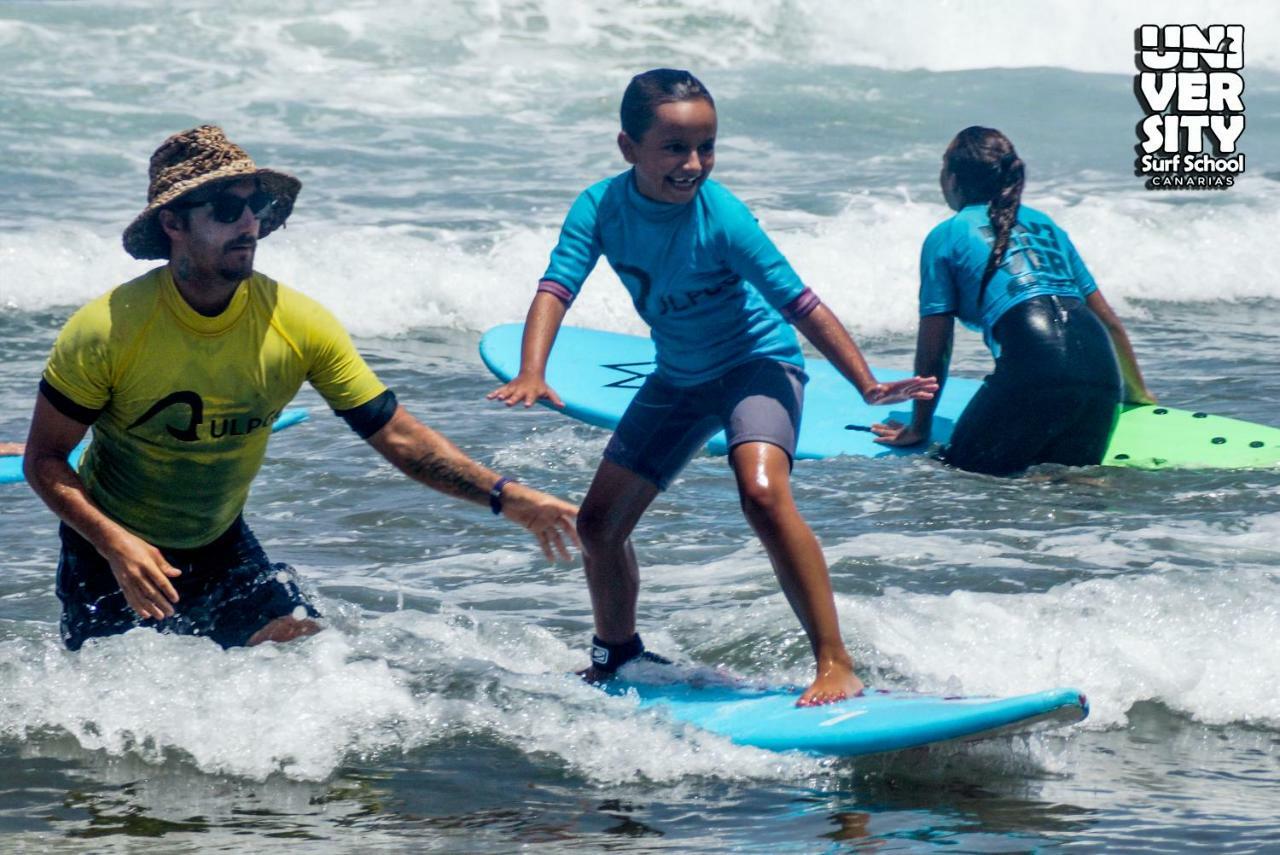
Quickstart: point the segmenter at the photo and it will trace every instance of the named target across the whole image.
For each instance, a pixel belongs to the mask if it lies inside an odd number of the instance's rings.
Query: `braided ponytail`
[[[958,190],[966,202],[988,202],[988,215],[995,237],[978,292],[978,307],[982,307],[987,286],[1002,262],[1016,221],[1025,180],[1025,166],[1007,137],[997,130],[978,126],[972,126],[960,132],[950,144],[944,157],[947,170],[956,177]]]

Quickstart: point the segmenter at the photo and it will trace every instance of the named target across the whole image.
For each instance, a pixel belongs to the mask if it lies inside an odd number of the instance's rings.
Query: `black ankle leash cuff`
[[[599,670],[609,674],[613,674],[626,663],[642,655],[645,649],[638,632],[628,641],[616,644],[608,644],[593,635],[591,655],[593,665]]]

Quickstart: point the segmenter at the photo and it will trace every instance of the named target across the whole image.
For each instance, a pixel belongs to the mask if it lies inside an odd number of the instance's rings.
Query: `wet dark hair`
[[[620,112],[622,130],[634,141],[639,142],[651,126],[654,120],[656,108],[662,104],[701,99],[714,108],[714,100],[704,85],[688,71],[668,68],[657,68],[638,74],[632,78],[623,95]]]
[[[987,286],[1003,259],[1017,215],[1025,180],[1025,166],[1008,138],[998,130],[979,126],[971,126],[959,132],[949,145],[944,156],[944,167],[957,179],[957,188],[962,199],[969,204],[987,202],[988,215],[995,237],[979,289],[978,304],[982,304]]]

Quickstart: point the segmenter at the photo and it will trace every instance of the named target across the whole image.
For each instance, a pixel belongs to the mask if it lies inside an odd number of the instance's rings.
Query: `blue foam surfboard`
[[[566,403],[563,413],[588,424],[613,429],[646,376],[654,369],[654,349],[651,339],[597,330],[567,326],[560,328],[547,365],[547,381]],[[846,454],[874,457],[908,454],[919,451],[894,449],[874,442],[868,426],[893,418],[910,421],[910,405],[870,406],[862,402],[854,388],[826,360],[808,359],[805,368],[810,378],[805,388],[804,410],[796,457],[813,459]],[[491,328],[480,340],[480,355],[490,370],[505,381],[518,374],[523,324],[508,324]],[[943,441],[949,437],[955,420],[981,384],[973,380],[955,378],[948,380],[935,415],[934,439]],[[714,455],[727,453],[722,432],[709,441],[708,448]],[[874,369],[878,379],[893,380],[911,376],[908,372]]]
[[[819,707],[795,707],[798,689],[763,689],[733,686],[694,686],[687,683],[642,683],[616,679],[603,686],[610,694],[636,694],[642,707],[658,710],[674,719],[726,737],[734,743],[777,751],[799,751],[818,755],[853,756],[905,750],[954,741],[970,741],[1067,725],[1083,720],[1088,714],[1087,698],[1074,688],[1061,688],[1012,697],[957,697],[868,689],[862,696]]]
[[[18,455],[0,455],[0,484],[19,483],[25,481],[22,469],[22,457]],[[307,408],[286,408],[272,425],[273,432],[298,424],[308,418]],[[91,441],[87,439],[77,445],[68,456],[68,461],[73,469],[78,469],[80,460]]]
[[[1103,462],[1108,465],[1150,469],[1169,468],[1227,469],[1280,466],[1280,429],[1239,420],[1165,407],[1124,406]],[[567,326],[559,331],[547,365],[547,381],[566,403],[562,413],[591,425],[613,429],[646,376],[654,369],[654,348],[649,338]],[[845,378],[825,359],[807,359],[805,371],[809,374],[796,457],[811,460],[846,454],[874,458],[916,454],[927,449],[922,446],[902,450],[877,443],[869,425],[894,419],[905,423],[911,420],[911,403],[882,406],[866,405]],[[519,371],[523,324],[508,324],[491,328],[480,340],[480,355],[490,370],[503,381],[512,379]],[[952,376],[946,382],[934,416],[932,442],[947,443],[957,420],[982,383],[978,380]],[[874,368],[880,380],[895,380],[910,376],[908,371]],[[727,454],[723,433],[708,442],[711,454]]]

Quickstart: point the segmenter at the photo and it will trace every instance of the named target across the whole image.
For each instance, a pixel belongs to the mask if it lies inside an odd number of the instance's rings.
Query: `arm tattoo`
[[[433,452],[428,452],[420,457],[409,461],[406,468],[408,473],[417,480],[450,495],[478,502],[487,501],[488,491],[475,482],[475,473],[465,471],[468,461],[443,457]]]

